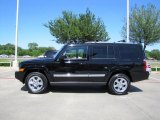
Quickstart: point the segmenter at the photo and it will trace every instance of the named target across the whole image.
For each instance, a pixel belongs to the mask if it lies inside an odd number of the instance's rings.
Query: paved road
[[[160,120],[160,78],[160,74],[152,74],[149,80],[133,83],[130,90],[128,95],[121,96],[117,96],[111,95],[106,91],[104,86],[53,86],[48,93],[36,95],[28,93],[23,85],[19,81],[14,79],[14,71],[8,68],[4,69],[0,68],[0,120],[44,120]]]

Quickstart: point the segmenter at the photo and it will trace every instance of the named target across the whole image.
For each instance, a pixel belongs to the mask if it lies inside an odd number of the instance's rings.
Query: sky
[[[126,0],[18,0],[20,1],[19,6],[19,16],[18,39],[18,46],[22,47],[23,48],[28,48],[28,43],[34,42],[38,43],[39,46],[43,47],[47,47],[49,46],[57,48],[55,49],[59,49],[63,46],[62,44],[58,44],[51,40],[55,40],[55,39],[50,33],[48,28],[44,27],[44,23],[46,25],[49,20],[53,20],[61,16],[62,15],[62,11],[67,10],[77,14],[81,13],[85,13],[87,7],[88,8],[97,16],[95,17],[100,17],[104,23],[106,27],[107,32],[108,32],[111,39],[109,42],[116,42],[120,40],[122,40],[121,31],[122,27],[124,23],[124,19],[126,18]],[[0,0],[0,44],[12,43],[13,45],[15,42],[15,38],[16,16],[16,0]],[[150,3],[155,5],[159,10],[160,8],[160,0],[130,0],[130,8],[134,7],[136,3],[137,6],[146,5]],[[160,49],[160,43],[158,43],[151,46],[147,46],[146,50],[159,49]]]

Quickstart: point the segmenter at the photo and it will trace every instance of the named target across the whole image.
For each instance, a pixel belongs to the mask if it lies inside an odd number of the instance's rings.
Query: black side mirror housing
[[[60,62],[65,61],[63,60],[67,57],[65,55],[61,55],[59,59]]]

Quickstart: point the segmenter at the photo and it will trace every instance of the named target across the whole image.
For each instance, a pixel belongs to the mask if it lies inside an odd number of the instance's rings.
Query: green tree
[[[63,11],[62,13],[62,17],[60,17],[57,19],[49,21],[47,25],[44,25],[48,28],[49,28],[51,35],[52,35],[57,38],[57,43],[68,43],[75,42],[73,43],[81,42],[81,43],[89,41],[102,41],[102,40],[106,41],[110,39],[108,34],[106,30],[106,28],[104,24],[100,18],[96,18],[94,14],[88,9],[87,8],[86,13],[77,15],[69,11]]]
[[[154,58],[158,60],[160,60],[160,51],[157,49],[155,49],[150,52],[150,57]]]
[[[34,42],[32,43],[28,43],[28,47],[30,50],[34,50],[38,48],[38,44]]]
[[[148,58],[150,58],[150,54],[151,52],[147,50],[145,50],[145,56]]]
[[[21,56],[25,55],[29,55],[29,50],[27,49],[22,49],[18,50],[18,55]]]
[[[0,45],[0,54],[8,54],[6,55],[14,54],[14,45],[9,43],[5,45]]]
[[[135,7],[131,9],[130,16],[130,37],[130,41],[134,42],[143,43],[144,43],[144,50],[148,44],[149,45],[156,43],[160,40],[160,10],[155,7],[154,5],[150,4],[146,6],[144,6],[144,5],[140,7],[135,6]],[[122,28],[122,36],[125,40],[126,38],[126,23]]]

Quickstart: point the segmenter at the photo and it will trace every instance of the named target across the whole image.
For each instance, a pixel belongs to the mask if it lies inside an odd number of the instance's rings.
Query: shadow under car
[[[49,87],[48,91],[46,93],[50,92],[63,93],[104,93],[108,92],[108,88],[107,90],[105,85],[55,85],[50,87]],[[129,91],[130,92],[141,92],[143,91],[139,88],[135,86],[131,85]],[[26,87],[25,88],[25,84],[21,89],[23,91],[28,91]]]

